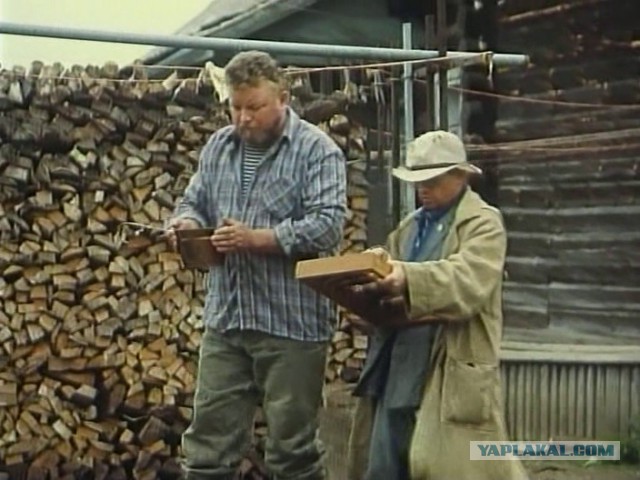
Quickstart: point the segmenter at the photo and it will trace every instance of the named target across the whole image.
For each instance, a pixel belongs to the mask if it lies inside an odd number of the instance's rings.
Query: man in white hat
[[[390,313],[400,304],[408,319],[406,324],[376,324],[365,366],[355,392],[359,398],[350,439],[350,480],[467,479],[518,479],[527,477],[518,462],[473,462],[469,460],[470,440],[506,440],[499,369],[499,352],[502,333],[502,280],[506,249],[506,235],[500,212],[487,204],[468,187],[469,176],[482,171],[467,161],[464,145],[458,137],[448,132],[434,131],[422,135],[408,145],[406,166],[394,169],[393,174],[399,179],[416,185],[422,206],[405,218],[389,236],[386,248],[372,250],[393,259],[393,272],[382,280],[359,286],[359,291],[379,298],[381,310],[388,308]]]
[[[422,187],[427,187],[436,183],[426,183],[437,177],[441,180],[446,180],[445,174],[450,172],[455,173],[465,172],[473,174],[481,174],[482,170],[467,162],[466,153],[463,143],[457,136],[452,133],[444,131],[432,131],[424,134],[408,144],[406,158],[406,165],[393,170],[393,175],[401,180],[416,184]],[[458,175],[465,178],[467,175]]]

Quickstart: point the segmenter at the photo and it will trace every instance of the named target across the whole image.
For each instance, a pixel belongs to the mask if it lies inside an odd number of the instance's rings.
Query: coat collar
[[[482,210],[488,208],[493,209],[493,207],[488,206],[481,198],[480,196],[469,187],[467,187],[465,192],[460,201],[456,213],[456,223],[461,223],[463,222],[479,216]]]
[[[467,221],[480,215],[482,208],[494,208],[489,206],[469,187],[466,188],[455,208],[456,210],[454,214],[454,224],[459,224]],[[410,214],[402,220],[397,229],[402,233],[405,233],[412,225],[420,211],[420,208]]]

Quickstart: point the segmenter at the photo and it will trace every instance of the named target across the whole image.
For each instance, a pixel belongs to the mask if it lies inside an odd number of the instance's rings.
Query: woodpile
[[[366,176],[366,156],[363,131],[351,126],[346,116],[340,114],[333,116],[329,122],[320,124],[345,151],[348,161],[347,173],[348,183],[348,214],[343,241],[340,248],[341,253],[354,253],[361,252],[368,248],[367,239],[367,218],[369,207],[368,187]],[[328,382],[342,381],[351,382],[356,380],[362,368],[366,354],[367,342],[367,337],[356,329],[349,320],[351,313],[339,307],[338,320],[338,328],[334,336],[329,353],[329,361],[326,372],[326,378]]]
[[[139,237],[123,246],[118,234],[121,222],[130,221],[160,227],[193,171],[201,147],[209,134],[228,122],[222,108],[195,93],[195,83],[119,82],[109,64],[99,71],[72,70],[65,81],[55,79],[54,71],[35,64],[29,75],[19,71],[3,72],[9,102],[0,118],[2,141],[2,207],[0,261],[0,335],[6,368],[0,376],[2,399],[0,453],[7,468],[28,466],[28,478],[58,477],[89,468],[97,478],[157,478],[158,473],[178,475],[177,454],[180,434],[188,424],[196,370],[196,357],[202,324],[202,273],[181,269],[179,258],[161,241],[150,236]]]
[[[197,364],[197,354],[202,331],[203,272],[185,269],[153,229],[123,237],[122,222],[134,222],[160,229],[193,172],[201,149],[209,135],[228,122],[227,112],[217,99],[215,86],[208,77],[181,79],[175,74],[162,81],[148,80],[141,69],[120,70],[116,65],[71,69],[34,63],[30,70],[0,71],[0,395],[0,463],[11,478],[43,479],[47,478],[146,479],[179,477],[180,436],[190,419]],[[304,117],[314,119],[348,153],[350,214],[343,246],[344,252],[366,249],[367,191],[364,135],[347,117],[345,96],[339,93],[332,98],[296,105]],[[367,338],[351,329],[342,311],[327,370],[327,381],[354,380],[363,361]],[[259,460],[248,460],[242,465],[244,479],[264,478]],[[258,437],[264,434],[264,425],[257,424]]]

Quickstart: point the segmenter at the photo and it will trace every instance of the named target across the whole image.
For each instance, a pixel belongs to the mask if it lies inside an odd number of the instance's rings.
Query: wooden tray
[[[178,251],[186,268],[206,269],[212,266],[221,264],[224,260],[224,255],[218,252],[210,242],[210,238],[214,231],[214,228],[199,228],[195,229],[186,229],[176,230],[177,242]]]
[[[374,312],[378,305],[378,297],[365,294],[357,294],[352,291],[348,287],[362,283],[368,278],[383,278],[391,272],[393,266],[378,255],[371,253],[360,253],[302,261],[298,262],[296,266],[296,278],[344,308],[365,319],[376,317]]]
[[[392,268],[391,264],[384,260],[379,255],[365,252],[366,253],[348,254],[344,255],[300,261],[296,265],[296,278],[306,283],[320,281],[328,279],[348,278],[366,274],[372,274],[379,278],[383,278],[391,272]]]

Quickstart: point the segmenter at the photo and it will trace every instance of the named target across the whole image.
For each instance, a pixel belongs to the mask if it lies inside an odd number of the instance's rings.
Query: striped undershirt
[[[242,191],[243,197],[247,192],[255,175],[256,170],[258,166],[267,152],[266,148],[257,147],[245,144],[243,146],[242,180]]]

